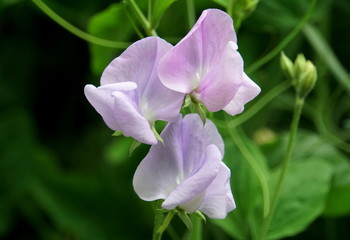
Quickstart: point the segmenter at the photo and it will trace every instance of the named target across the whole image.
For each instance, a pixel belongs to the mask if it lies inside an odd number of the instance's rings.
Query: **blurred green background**
[[[148,146],[140,146],[129,158],[129,149],[132,139],[112,136],[112,131],[106,127],[101,118],[88,103],[82,91],[86,84],[98,85],[101,72],[112,59],[124,50],[93,45],[75,36],[50,19],[32,1],[18,0],[0,0],[0,221],[0,239],[99,239],[149,239],[152,233],[153,219],[152,205],[137,198],[132,187],[132,176],[138,164],[148,151]],[[309,214],[310,218],[293,230],[271,236],[271,239],[348,239],[350,222],[350,169],[349,165],[350,149],[350,80],[348,72],[350,68],[350,0],[318,0],[309,22],[284,49],[287,55],[294,59],[297,53],[302,52],[318,66],[319,80],[315,89],[307,100],[302,119],[294,160],[299,161],[312,157],[328,166],[326,184],[318,210]],[[249,68],[278,45],[294,28],[307,11],[309,0],[261,0],[254,11],[242,24],[238,32],[239,49],[245,61],[245,65],[250,77],[263,89],[259,98],[247,105],[247,109],[257,103],[273,89],[285,80],[279,68],[279,55],[257,69]],[[93,35],[106,39],[131,43],[139,38],[125,12],[123,4],[113,0],[45,0],[46,4],[71,24]],[[273,169],[279,161],[289,127],[293,106],[293,89],[289,88],[280,92],[256,114],[242,125],[248,136],[247,141],[266,157],[268,166]],[[175,44],[189,31],[185,0],[176,0],[166,11],[157,29],[159,36]],[[231,167],[233,178],[232,187],[237,204],[247,199],[243,205],[250,205],[249,187],[239,196],[243,179],[238,173],[233,162],[243,159],[234,145],[225,127],[219,127],[226,144],[226,163]],[[225,223],[209,222],[204,225],[204,239],[229,239],[245,236],[229,231],[243,223],[236,222],[235,209]],[[196,18],[205,8],[219,8],[225,10],[225,0],[207,1],[195,0]],[[143,11],[147,12],[147,0],[136,1]],[[173,225],[182,232],[186,230],[176,218]],[[288,218],[294,213],[286,212],[280,217],[289,225]],[[301,207],[301,217],[306,219],[309,212]],[[272,134],[272,138],[267,138],[266,130]],[[214,114],[220,120],[222,113]]]

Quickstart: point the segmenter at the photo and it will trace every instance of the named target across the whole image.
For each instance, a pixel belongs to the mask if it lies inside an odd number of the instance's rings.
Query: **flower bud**
[[[298,54],[296,59],[294,63],[294,76],[297,78],[294,80],[298,81],[296,83],[300,80],[300,77],[304,74],[306,65],[306,60],[303,54]]]
[[[289,80],[290,79],[294,79],[294,67],[292,62],[282,51],[280,59],[281,67],[283,72]]]
[[[314,87],[315,84],[317,79],[317,73],[316,68],[312,63],[310,60],[306,61],[303,75],[300,79],[299,83],[298,84],[298,89],[299,95],[301,98],[305,98]]]
[[[296,90],[298,97],[302,98],[304,99],[313,88],[316,82],[317,77],[317,73],[316,68],[311,61],[305,59],[304,54],[299,54],[293,64],[291,60],[282,52],[281,55],[281,67],[288,79],[290,79]]]

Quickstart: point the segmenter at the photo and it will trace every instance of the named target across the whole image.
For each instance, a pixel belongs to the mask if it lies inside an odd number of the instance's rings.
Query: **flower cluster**
[[[148,37],[134,43],[107,66],[101,78],[101,86],[97,87],[90,85],[85,86],[85,94],[88,100],[102,117],[108,127],[116,131],[121,131],[123,135],[132,137],[140,142],[152,145],[150,151],[137,168],[133,181],[134,189],[141,199],[148,201],[163,199],[162,208],[171,210],[178,207],[190,213],[199,210],[211,218],[224,218],[235,206],[230,187],[230,171],[222,161],[224,153],[224,143],[214,124],[208,119],[204,125],[198,114],[190,114],[183,117],[180,112],[185,96],[189,97],[193,103],[202,105],[212,112],[223,110],[233,116],[243,111],[244,104],[252,100],[261,90],[243,71],[243,60],[237,49],[237,40],[232,20],[225,12],[215,9],[210,9],[204,11],[192,29],[175,47],[158,37]],[[155,130],[154,124],[158,119],[169,122],[159,137]],[[161,138],[164,142],[160,143],[156,140]]]

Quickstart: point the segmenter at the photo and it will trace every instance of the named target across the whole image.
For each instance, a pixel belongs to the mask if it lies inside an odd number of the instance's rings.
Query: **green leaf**
[[[277,206],[274,217],[272,218],[270,230],[267,239],[279,239],[285,237],[294,235],[302,231],[323,212],[325,204],[330,187],[332,172],[333,171],[331,165],[317,158],[312,158],[296,162],[291,162],[287,174]],[[272,178],[276,180],[279,175],[279,171],[276,171]]]
[[[350,163],[348,158],[341,153],[332,145],[318,135],[303,131],[299,131],[298,136],[298,140],[294,148],[298,150],[293,153],[293,161],[303,161],[309,158],[317,158],[321,162],[325,162],[331,165],[333,170],[333,178],[331,187],[325,209],[323,215],[331,217],[336,217],[343,216],[350,213],[350,205],[348,204],[350,197]],[[286,145],[286,135],[281,137],[280,141],[270,148],[265,151],[270,161],[276,164],[282,155]]]
[[[237,208],[228,214],[225,220],[210,220],[215,224],[224,230],[227,234],[236,239],[249,239],[253,235],[256,219],[262,219],[262,212],[261,207],[263,203],[260,184],[258,179],[248,162],[233,143],[227,139],[225,139],[225,152],[224,161],[231,170],[231,187]],[[260,217],[256,217],[257,214]]]
[[[324,212],[322,213],[326,216],[331,217],[337,217],[344,216],[350,214],[350,170],[349,163],[340,174],[339,171],[333,182],[333,185],[329,194]]]
[[[110,40],[123,41],[128,41],[131,37],[133,32],[133,28],[129,21],[123,8],[123,3],[118,3],[116,4],[111,4],[108,8],[93,16],[90,20],[88,26],[88,32],[92,35],[106,39]],[[91,69],[96,75],[100,75],[104,69],[109,63],[112,59],[116,57],[121,52],[114,49],[90,44],[91,62]]]
[[[151,22],[151,24],[155,29],[159,23],[159,22],[161,18],[165,12],[176,0],[155,0],[154,3],[152,17]]]

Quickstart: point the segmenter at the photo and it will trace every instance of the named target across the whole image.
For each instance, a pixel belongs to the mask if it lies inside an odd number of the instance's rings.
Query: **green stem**
[[[162,209],[161,211],[162,200],[157,200],[156,202],[155,211],[155,215],[154,226],[152,240],[160,240],[163,232],[159,232],[158,230],[159,230],[163,222],[164,215],[163,214]]]
[[[234,0],[229,0],[227,4],[226,11],[232,18],[233,16],[233,10]]]
[[[190,234],[188,239],[195,240],[201,240],[202,238],[202,227],[203,219],[202,219],[198,216],[192,213],[191,218],[193,224],[193,228]]]
[[[268,232],[271,221],[277,206],[278,201],[280,196],[282,187],[284,182],[288,166],[289,161],[290,161],[295,143],[296,137],[297,132],[300,118],[304,102],[304,99],[297,97],[295,104],[293,117],[291,125],[291,130],[288,143],[287,150],[282,161],[281,171],[278,179],[276,188],[272,198],[270,211],[268,215],[264,218],[263,222],[258,239],[264,240]]]
[[[134,18],[131,15],[127,8],[129,6],[126,4],[124,4],[124,10],[133,28],[140,39],[144,38],[144,36],[141,32],[139,28],[135,22]]]
[[[229,126],[227,126],[230,135],[232,139],[235,143],[244,157],[245,158],[257,177],[259,181],[261,187],[263,198],[263,215],[264,217],[268,215],[270,211],[270,198],[269,189],[268,185],[267,180],[264,176],[260,167],[255,160],[255,158],[244,142],[242,136],[244,136],[244,132],[242,130],[238,133],[236,129]]]
[[[329,69],[342,86],[350,93],[350,78],[349,74],[339,61],[336,56],[327,42],[318,30],[318,29],[308,24],[304,27],[303,31],[306,37],[315,50],[322,58],[326,63]]]
[[[175,211],[169,211],[163,222],[163,223],[159,228],[157,231],[157,234],[161,236],[163,232],[167,229],[171,221],[175,214]]]
[[[152,23],[153,8],[154,5],[153,0],[148,0],[148,22],[151,23]]]
[[[277,45],[274,49],[259,60],[247,68],[246,71],[248,74],[253,72],[255,71],[268,62],[274,57],[280,53],[296,36],[304,26],[307,22],[311,16],[314,10],[317,0],[312,0],[312,1],[309,5],[308,9],[306,13],[299,23],[296,26],[293,30],[293,31],[288,34],[286,38],[281,41],[279,45]]]
[[[135,2],[134,0],[128,0],[127,3],[129,3],[132,10],[147,34],[150,36],[158,36],[156,32],[151,25],[151,24],[144,15],[138,6]]]
[[[61,26],[76,36],[88,42],[98,45],[106,47],[123,49],[128,47],[131,44],[127,42],[120,42],[108,40],[96,37],[85,32],[77,28],[71,24],[61,17],[40,0],[32,0],[35,5],[39,8],[48,16],[54,21]]]
[[[186,0],[187,9],[188,19],[189,29],[190,29],[194,26],[195,22],[195,5],[193,0]]]

